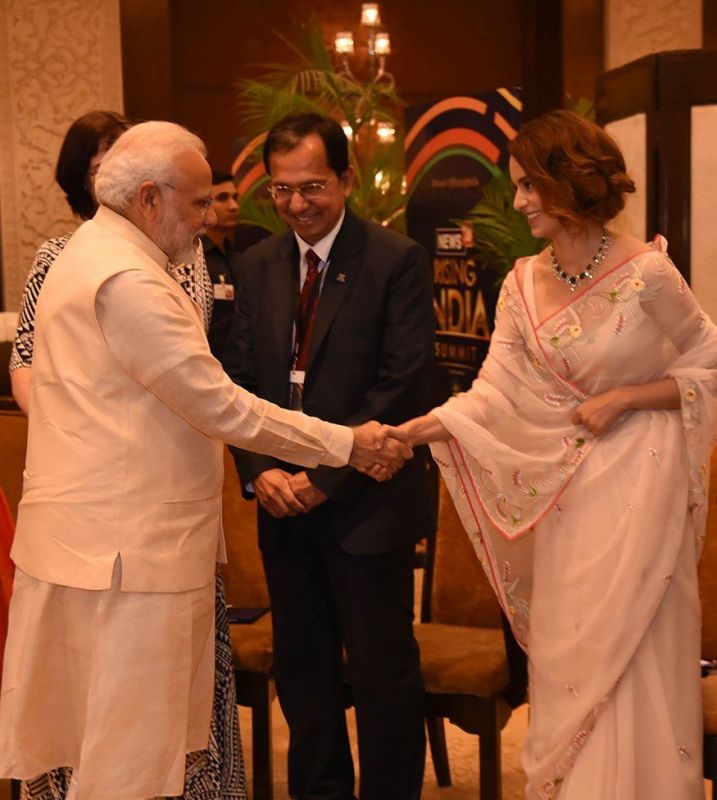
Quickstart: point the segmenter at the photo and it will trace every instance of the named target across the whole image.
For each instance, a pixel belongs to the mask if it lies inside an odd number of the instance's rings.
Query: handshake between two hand
[[[350,465],[378,481],[383,481],[391,479],[405,463],[409,459],[413,457],[413,451],[410,445],[401,439],[401,433],[400,429],[370,421],[354,428],[354,444],[349,461]]]
[[[404,426],[394,428],[372,421],[354,428],[354,444],[349,461],[350,465],[378,481],[384,481],[392,478],[408,459],[413,457],[412,447],[401,440],[409,437]],[[263,508],[275,518],[293,517],[310,511],[325,502],[329,498],[310,481],[306,471],[291,474],[279,468],[272,468],[261,473],[253,481],[254,491]]]

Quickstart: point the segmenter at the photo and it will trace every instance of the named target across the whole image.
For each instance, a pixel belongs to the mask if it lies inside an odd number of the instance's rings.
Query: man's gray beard
[[[186,263],[194,263],[196,259],[196,252],[198,244],[198,237],[194,237],[187,243],[177,243],[174,237],[174,233],[179,223],[179,216],[174,207],[170,206],[157,230],[155,242],[167,255],[173,264]]]
[[[171,262],[175,264],[185,263],[190,264],[194,264],[197,259],[198,238],[194,238],[190,244],[180,249],[173,254],[168,254]]]

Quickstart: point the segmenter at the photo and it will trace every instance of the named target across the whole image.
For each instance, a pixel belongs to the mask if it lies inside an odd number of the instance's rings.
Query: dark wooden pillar
[[[170,36],[170,0],[120,0],[121,36],[125,114],[131,121],[136,122],[154,119],[173,120],[172,75]]]
[[[703,0],[703,47],[708,48],[717,48],[717,0]]]
[[[526,0],[521,7],[523,92],[524,116],[526,120],[552,109],[573,106],[582,98],[595,102],[597,80],[604,70],[604,0]]]
[[[527,0],[522,4],[521,21],[523,46],[522,59],[523,116],[525,121],[547,111],[563,106],[563,23],[562,0]]]
[[[597,79],[605,71],[604,38],[604,0],[563,0],[563,17],[562,21],[563,43],[563,77],[564,105],[570,109],[583,98],[595,103]]]

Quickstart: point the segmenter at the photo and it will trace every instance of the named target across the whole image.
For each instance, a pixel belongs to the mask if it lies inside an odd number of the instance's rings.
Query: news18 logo
[[[437,255],[452,256],[463,256],[467,254],[467,249],[473,245],[473,227],[469,224],[465,224],[458,227],[444,227],[435,229],[435,249]]]

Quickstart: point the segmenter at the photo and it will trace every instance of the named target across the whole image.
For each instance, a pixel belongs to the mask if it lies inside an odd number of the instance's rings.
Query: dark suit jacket
[[[222,282],[235,289],[235,275],[238,259],[238,255],[234,250],[232,243],[226,239],[226,252],[221,249],[212,239],[205,235],[201,237],[207,269],[213,286]],[[214,357],[221,360],[225,345],[230,335],[233,316],[234,303],[230,300],[218,299],[214,297],[210,325],[207,335],[210,348]]]
[[[336,423],[358,424],[371,419],[397,424],[427,411],[433,359],[434,326],[432,276],[426,251],[412,240],[360,218],[348,211],[332,248],[311,344],[303,396],[304,412]],[[239,264],[235,321],[224,361],[228,375],[247,389],[284,407],[287,403],[294,314],[297,300],[299,250],[290,230],[260,243],[243,253]],[[350,468],[336,469],[321,467],[308,471],[310,480],[330,498],[298,523],[327,526],[336,532],[345,550],[352,553],[381,553],[427,535],[435,521],[424,448],[391,481],[380,484]],[[235,457],[244,487],[260,473],[277,466],[294,473],[297,469],[268,456],[236,450]],[[276,520],[260,509],[259,520],[260,545],[265,549],[294,520]]]

